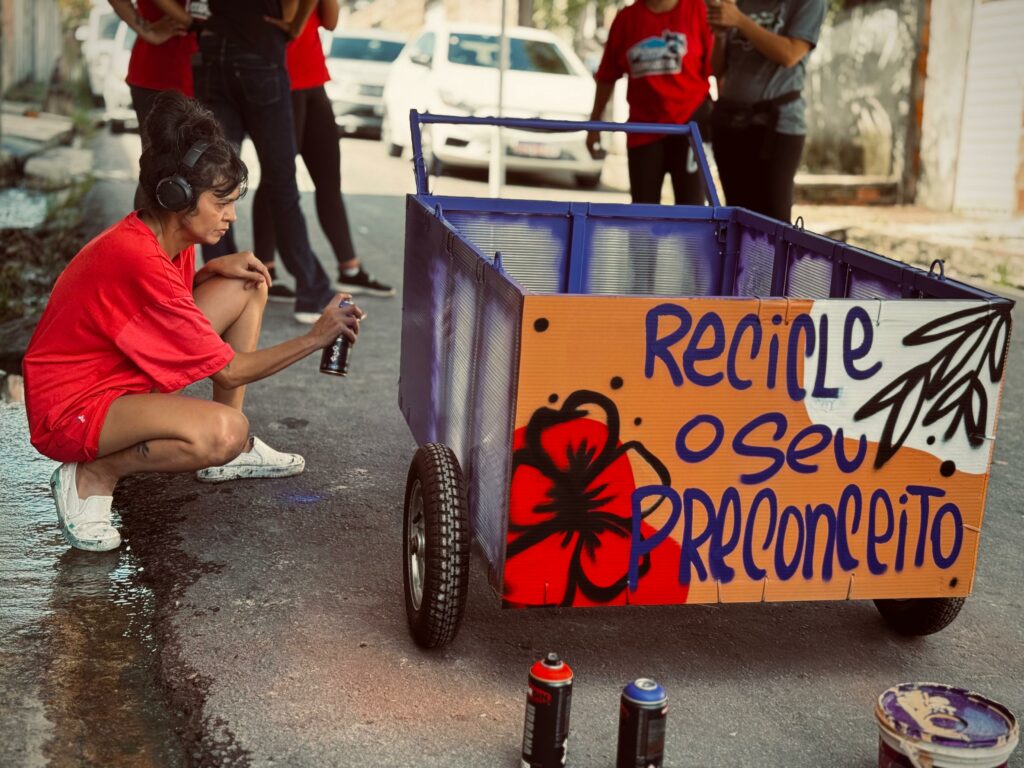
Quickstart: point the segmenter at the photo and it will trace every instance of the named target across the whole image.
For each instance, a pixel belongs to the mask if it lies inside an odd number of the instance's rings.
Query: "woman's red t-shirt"
[[[126,81],[129,85],[154,90],[177,90],[188,96],[193,96],[192,64],[191,59],[197,48],[196,35],[191,34],[173,37],[158,46],[147,43],[141,38],[137,38],[132,49]],[[138,0],[137,9],[139,15],[150,23],[159,20],[165,14],[150,0]],[[185,0],[178,0],[184,8]]]
[[[286,53],[286,64],[291,82],[291,90],[298,90],[318,87],[330,80],[319,34],[320,18],[318,10],[314,9],[300,35],[288,45]]]
[[[84,246],[58,278],[23,360],[27,411],[32,442],[41,452],[61,461],[94,459],[105,412],[115,398],[125,394],[176,391],[223,369],[234,358],[234,351],[217,333],[195,303],[192,291],[195,268],[195,248],[191,246],[170,260],[152,231],[134,212]]]
[[[613,82],[624,74],[628,75],[627,100],[630,108],[629,121],[638,122],[681,124],[686,122],[708,95],[713,40],[704,0],[680,0],[673,9],[660,13],[653,13],[642,0],[620,10],[613,21],[600,65],[595,77],[598,81]],[[646,134],[628,134],[627,146],[637,146],[652,142],[661,136]]]

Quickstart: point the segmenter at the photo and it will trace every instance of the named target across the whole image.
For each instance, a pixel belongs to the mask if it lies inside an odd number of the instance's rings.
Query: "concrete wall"
[[[906,158],[908,130],[911,126],[913,77],[918,47],[918,31],[923,0],[889,0],[885,2],[871,2],[838,12],[826,24],[808,65],[807,100],[808,135],[803,163],[810,172],[902,177]]]
[[[60,15],[56,0],[2,0],[2,85],[4,91],[12,85],[26,80],[49,81],[61,52],[62,42],[62,31]]]
[[[916,203],[935,210],[950,210],[953,204],[962,115],[965,91],[968,52],[971,34],[973,4],[964,0],[931,0],[931,11],[927,73],[925,81],[920,154],[921,169]]]

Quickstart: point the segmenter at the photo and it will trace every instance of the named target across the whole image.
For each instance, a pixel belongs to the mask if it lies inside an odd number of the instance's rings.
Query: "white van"
[[[438,114],[486,116],[497,115],[498,85],[499,29],[495,26],[450,23],[423,28],[404,49],[393,64],[385,84],[382,138],[393,156],[400,156],[411,143],[408,115],[411,108]],[[593,104],[595,86],[593,78],[573,51],[549,31],[514,26],[506,31],[509,41],[509,66],[504,79],[504,117],[587,120]],[[507,170],[562,170],[572,173],[580,186],[592,188],[598,185],[603,161],[592,158],[585,145],[585,132],[563,133],[506,129],[502,132]],[[490,155],[491,131],[487,126],[457,126],[436,124],[424,132],[424,156],[435,174],[444,166],[487,167]]]

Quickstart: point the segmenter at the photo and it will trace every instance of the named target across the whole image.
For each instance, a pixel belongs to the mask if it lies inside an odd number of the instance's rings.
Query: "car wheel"
[[[600,185],[601,173],[595,174],[576,174],[575,179],[577,186],[583,189],[595,189]]]
[[[921,636],[935,633],[945,628],[957,617],[966,599],[958,597],[952,598],[882,599],[874,600],[876,607],[890,628],[900,634],[910,636]]]
[[[437,648],[449,643],[456,637],[465,609],[468,590],[470,539],[465,483],[456,457],[448,447],[438,443],[428,443],[418,449],[411,463],[406,486],[404,518],[404,559],[405,605],[410,631],[416,643],[425,648]]]
[[[393,143],[390,122],[387,112],[385,112],[382,118],[381,132],[380,139],[386,146],[388,155],[392,157],[401,157],[404,148],[400,145]]]
[[[440,177],[443,173],[443,164],[433,152],[433,137],[429,125],[421,130],[421,149],[423,156],[426,172],[428,176]]]

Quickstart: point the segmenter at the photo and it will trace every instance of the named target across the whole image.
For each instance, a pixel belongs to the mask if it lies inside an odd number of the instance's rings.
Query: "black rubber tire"
[[[579,174],[575,175],[575,181],[578,187],[582,189],[595,189],[599,186],[601,178],[601,173],[596,174]]]
[[[385,113],[382,118],[380,134],[380,140],[386,144],[387,154],[391,157],[400,158],[404,152],[402,146],[392,142],[392,134],[390,128],[390,120],[389,115]]]
[[[126,122],[122,119],[111,119],[110,124],[110,132],[113,134],[121,134],[125,133],[126,129]]]
[[[449,643],[456,637],[465,609],[468,591],[470,550],[467,497],[462,471],[454,454],[448,447],[438,443],[429,443],[420,447],[414,456],[408,473],[403,520],[403,568],[406,613],[411,634],[418,645],[425,648],[439,648]],[[422,493],[425,536],[425,552],[423,574],[423,590],[419,608],[415,606],[411,580],[410,503],[418,481]]]
[[[954,598],[931,598],[874,600],[875,605],[890,628],[900,634],[908,636],[922,636],[936,633],[948,626],[959,614],[965,601],[961,596]]]

